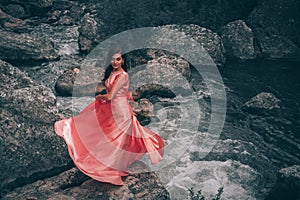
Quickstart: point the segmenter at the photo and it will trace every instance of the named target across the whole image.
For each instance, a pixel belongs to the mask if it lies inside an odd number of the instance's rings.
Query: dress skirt
[[[54,126],[56,132],[59,136],[63,137],[68,147],[68,151],[76,166],[84,173],[94,179],[103,182],[107,182],[116,185],[123,185],[122,176],[127,176],[129,173],[128,167],[135,161],[141,159],[148,152],[152,165],[162,160],[164,151],[164,140],[158,135],[145,127],[141,126],[136,117],[128,101],[127,96],[123,95],[116,95],[116,97],[110,101],[96,100],[86,107],[79,115],[56,122]]]

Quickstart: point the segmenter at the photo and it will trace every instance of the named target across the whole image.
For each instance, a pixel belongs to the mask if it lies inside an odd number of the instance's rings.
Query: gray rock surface
[[[54,50],[53,43],[44,37],[34,37],[28,34],[24,33],[16,33],[8,31],[0,30],[0,59],[5,60],[15,61],[17,60],[21,61],[44,60],[54,60],[59,58],[58,53]]]
[[[221,66],[226,63],[225,62],[226,60],[225,56],[225,52],[221,37],[216,33],[209,29],[198,25],[193,24],[189,24],[185,25],[172,25],[168,27],[173,28],[183,32],[194,39],[206,50],[213,60],[217,66]]]
[[[25,10],[25,14],[23,14],[19,17],[23,16],[25,17],[35,15],[41,16],[45,16],[47,13],[47,12],[53,4],[56,1],[54,0],[30,0],[26,1],[18,0],[14,0],[10,1],[3,1],[3,3],[1,2],[3,4],[7,6],[15,5],[19,5],[20,6]],[[18,17],[18,15],[15,16]],[[7,7],[6,9],[8,9]]]
[[[152,103],[147,99],[146,98],[142,98],[137,101],[130,101],[130,104],[134,113],[135,113],[139,121],[142,125],[148,124],[151,120],[151,118],[155,116],[154,111],[154,107]]]
[[[187,61],[182,58],[171,55],[163,55],[163,56],[155,58],[152,60],[148,61],[148,63],[139,67],[132,68],[129,72],[131,82],[130,86],[133,92],[133,96],[135,99],[144,98],[142,97],[148,98],[153,95],[164,97],[174,97],[177,95],[188,93],[191,88],[190,83],[191,77],[191,73],[189,65]]]
[[[0,10],[0,26],[4,28],[9,29],[19,28],[25,26],[26,22],[22,20],[14,17],[6,13],[1,9]]]
[[[299,15],[292,11],[298,6],[299,8],[299,1],[295,1],[283,2],[276,0],[266,1],[262,2],[259,6],[255,8],[247,18],[246,21],[249,26],[253,31],[255,39],[256,39],[259,51],[262,57],[281,58],[291,58],[298,59],[300,54],[299,45],[299,29],[295,27],[299,27]]]
[[[242,59],[253,59],[257,56],[255,54],[254,41],[254,37],[251,29],[247,26],[245,22],[241,20],[238,20],[231,22],[224,26],[221,31],[222,40],[226,51],[226,54],[228,57]]]
[[[266,114],[270,113],[279,112],[280,108],[280,102],[282,102],[271,93],[263,92],[261,93],[260,93],[245,103],[242,108],[244,111],[249,112],[255,114]]]
[[[103,183],[90,179],[75,168],[73,168],[56,176],[42,180],[37,181],[33,183],[17,189],[5,195],[3,199],[11,200],[16,199],[55,199],[87,199],[85,200],[92,199],[170,199],[169,194],[159,181],[157,176],[152,172],[148,172],[134,173],[124,178],[124,186],[117,186],[106,183]]]
[[[2,162],[0,171],[2,172],[0,176],[1,184],[1,194],[6,191],[44,177],[52,175],[65,169],[71,163],[64,142],[54,132],[53,125],[56,120],[60,119],[56,105],[55,97],[51,90],[41,85],[36,84],[24,73],[7,63],[0,60],[0,89],[1,87],[0,103],[1,107],[0,118],[1,127],[0,132],[0,139],[1,143],[0,148]]]
[[[282,1],[280,0],[261,0],[256,7],[246,19],[248,23],[247,24],[252,28],[259,28],[263,29],[266,34],[270,35],[274,35],[272,34],[280,35],[286,38],[291,41],[299,47],[300,43],[300,32],[299,28],[300,22],[300,16],[298,10],[300,6],[300,2],[297,0]]]
[[[80,50],[84,52],[88,52],[94,48],[100,41],[101,37],[101,26],[103,26],[103,22],[102,24],[101,21],[94,16],[96,15],[91,15],[90,13],[86,13],[82,18],[80,22],[79,29],[79,44]]]

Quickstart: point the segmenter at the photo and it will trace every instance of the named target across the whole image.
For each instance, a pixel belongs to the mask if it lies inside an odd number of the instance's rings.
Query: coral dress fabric
[[[141,159],[148,152],[152,165],[162,160],[164,149],[164,140],[158,135],[146,128],[140,125],[128,101],[128,90],[129,82],[127,72],[112,72],[108,79],[106,80],[105,85],[108,92],[110,91],[118,78],[122,75],[125,80],[114,95],[111,101],[100,100],[96,100],[86,107],[79,115],[56,122],[54,126],[57,134],[65,139],[69,153],[75,164],[81,171],[96,180],[103,182],[108,182],[117,185],[124,185],[121,177],[129,174],[128,166],[136,160]]]

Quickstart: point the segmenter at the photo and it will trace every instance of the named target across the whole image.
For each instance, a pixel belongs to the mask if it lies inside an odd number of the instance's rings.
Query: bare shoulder
[[[118,80],[123,79],[129,78],[128,77],[128,76],[127,72],[123,72],[117,75],[117,79],[120,79]]]
[[[119,77],[120,76],[121,77],[128,78],[128,73],[124,71],[125,72],[120,73]]]

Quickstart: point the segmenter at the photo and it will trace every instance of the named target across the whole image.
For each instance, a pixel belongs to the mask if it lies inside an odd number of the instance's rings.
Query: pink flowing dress
[[[123,185],[122,176],[127,176],[129,172],[128,166],[136,160],[141,159],[148,152],[152,165],[163,159],[164,147],[164,140],[158,135],[146,128],[140,125],[128,101],[128,93],[129,81],[127,72],[112,72],[105,84],[108,93],[117,81],[122,75],[124,80],[115,93],[111,101],[100,100],[96,100],[86,107],[79,115],[56,122],[54,126],[56,132],[59,136],[63,137],[67,144],[69,153],[75,164],[82,172],[94,179],[103,182],[108,182],[117,185]]]

